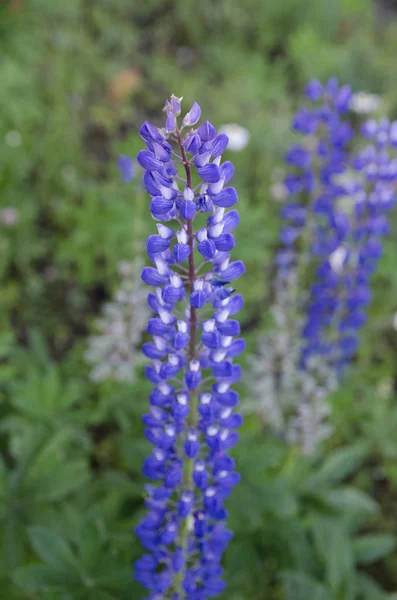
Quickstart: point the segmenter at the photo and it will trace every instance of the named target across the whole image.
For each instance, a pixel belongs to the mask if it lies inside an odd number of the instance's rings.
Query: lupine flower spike
[[[346,116],[352,95],[350,86],[339,87],[335,78],[331,78],[325,87],[313,79],[306,88],[306,94],[312,106],[298,109],[292,123],[293,129],[302,136],[302,142],[291,147],[286,156],[286,161],[292,170],[284,181],[290,195],[280,214],[287,225],[282,228],[280,236],[283,248],[276,257],[277,273],[275,284],[276,300],[274,311],[277,315],[276,320],[283,323],[285,333],[289,339],[287,353],[294,348],[295,373],[285,381],[285,373],[281,375],[282,388],[280,392],[286,413],[285,434],[290,441],[300,444],[305,452],[310,453],[318,442],[329,435],[332,430],[329,425],[323,422],[330,412],[325,400],[327,394],[336,387],[335,364],[326,359],[328,344],[325,333],[332,324],[337,308],[336,303],[323,292],[320,265],[329,260],[346,235],[348,227],[348,218],[336,203],[342,189],[338,179],[345,173],[349,160],[348,147],[354,132]],[[311,286],[309,296],[301,297],[297,292],[309,282],[305,279],[309,270],[317,269],[315,280]],[[285,362],[285,357],[277,357],[277,362]],[[293,386],[296,393],[291,393]]]
[[[237,210],[227,210],[237,203],[236,190],[228,185],[234,170],[230,161],[220,162],[229,139],[223,134],[217,135],[214,126],[207,121],[196,127],[202,111],[196,101],[180,123],[181,99],[172,95],[164,107],[166,121],[163,130],[145,122],[139,131],[148,148],[138,153],[137,161],[145,169],[144,184],[151,197],[150,209],[159,233],[148,236],[146,253],[154,265],[143,269],[142,280],[155,289],[147,298],[155,317],[149,320],[147,330],[154,340],[143,345],[143,352],[153,363],[145,370],[154,387],[149,397],[150,411],[144,416],[145,434],[154,447],[143,468],[144,474],[155,483],[146,486],[148,512],[135,530],[147,552],[135,565],[135,578],[149,590],[148,600],[203,600],[217,596],[223,589],[221,557],[232,535],[226,528],[224,501],[239,480],[233,460],[226,452],[237,443],[242,417],[235,410],[239,395],[230,387],[240,378],[240,367],[232,362],[244,349],[244,341],[239,338],[240,326],[234,315],[242,308],[243,300],[228,284],[242,275],[245,269],[241,261],[231,261],[230,253],[235,244],[232,232],[239,222]]]
[[[119,271],[121,278],[121,284],[111,301],[104,305],[101,318],[95,322],[98,333],[88,338],[88,348],[84,355],[85,359],[92,367],[90,377],[92,381],[99,382],[108,379],[119,381],[133,381],[135,377],[134,368],[138,363],[140,358],[139,346],[150,312],[147,306],[145,289],[139,275],[142,268],[142,261],[137,257],[133,263],[122,261],[119,265]]]
[[[293,121],[293,127],[302,137],[301,143],[293,145],[285,157],[292,170],[284,181],[290,196],[280,212],[285,224],[281,231],[282,248],[276,258],[275,306],[273,311],[278,329],[269,340],[262,343],[261,358],[268,363],[268,374],[257,375],[253,391],[267,388],[271,394],[261,403],[269,421],[292,442],[300,444],[306,453],[312,452],[318,442],[327,437],[332,429],[325,420],[330,411],[326,399],[329,392],[335,389],[358,348],[359,330],[366,321],[366,308],[371,299],[370,280],[382,253],[381,238],[388,233],[387,213],[394,204],[397,175],[397,162],[390,151],[397,146],[397,124],[382,120],[379,124],[372,119],[362,127],[362,135],[373,142],[355,153],[352,147],[354,142],[363,145],[360,136],[353,137],[354,132],[348,118],[352,105],[352,93],[349,86],[340,87],[333,77],[324,87],[317,81],[311,81],[305,89],[310,105],[299,109]],[[309,294],[297,294],[309,284]],[[254,364],[258,370],[258,359]]]
[[[315,270],[315,282],[312,286],[303,335],[305,341],[301,359],[303,368],[309,368],[313,358],[317,356],[324,357],[340,378],[358,349],[358,332],[367,319],[365,310],[371,299],[370,278],[375,271],[382,252],[381,238],[389,232],[386,215],[395,203],[395,189],[397,177],[397,162],[390,152],[391,148],[396,146],[396,126],[383,119],[379,125],[373,120],[363,126],[362,133],[375,142],[356,153],[346,153],[342,163],[332,172],[322,191],[315,194],[312,208],[316,221],[311,248]]]

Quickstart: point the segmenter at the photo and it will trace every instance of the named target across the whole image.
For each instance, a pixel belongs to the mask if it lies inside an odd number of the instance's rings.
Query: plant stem
[[[188,273],[188,283],[190,295],[193,291],[196,274],[194,258],[194,250],[193,217],[187,221],[187,230],[188,242],[190,249]],[[189,361],[196,360],[197,330],[198,323],[196,309],[190,305],[190,316],[189,320],[190,328],[190,336],[188,352]],[[190,164],[188,160],[179,129],[177,129],[176,136],[186,174],[187,187],[191,189],[192,183]],[[194,462],[192,458],[184,460],[182,490],[192,489],[192,479]],[[198,398],[196,393],[193,389],[190,393],[190,408],[189,415],[187,419],[187,428],[195,428],[197,416]],[[189,533],[188,518],[185,518],[181,525],[179,537],[179,544],[185,554],[187,549]],[[176,588],[182,600],[184,594],[183,589],[183,569],[176,577]]]

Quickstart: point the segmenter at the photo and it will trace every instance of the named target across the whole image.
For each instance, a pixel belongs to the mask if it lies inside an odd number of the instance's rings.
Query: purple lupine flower
[[[132,181],[135,176],[135,167],[134,162],[130,156],[126,155],[119,155],[117,163],[120,174],[121,180],[124,183],[128,183]]]
[[[331,381],[341,377],[357,351],[359,331],[367,319],[366,309],[371,299],[370,279],[376,268],[382,252],[382,238],[388,231],[387,213],[395,203],[395,190],[397,178],[397,161],[391,152],[397,145],[397,124],[384,119],[379,122],[369,120],[362,128],[363,135],[373,142],[354,154],[350,148],[353,131],[345,115],[350,105],[351,91],[348,86],[338,87],[336,80],[331,79],[325,87],[313,80],[305,89],[312,106],[300,109],[293,121],[293,127],[304,136],[302,144],[295,144],[286,155],[286,162],[294,168],[285,181],[290,197],[280,213],[286,224],[281,231],[282,248],[276,258],[277,270],[276,286],[279,291],[289,285],[293,274],[295,300],[291,300],[290,291],[283,296],[289,298],[285,306],[287,317],[299,324],[299,310],[305,314],[301,332],[301,349],[299,362],[303,412],[295,420],[295,424],[305,430],[311,418],[310,403],[325,397],[327,391],[322,373],[334,371]],[[299,304],[296,283],[306,277],[308,272],[315,275],[309,289],[309,296]],[[294,301],[299,307],[291,310]]]
[[[367,146],[356,155],[350,153],[345,156],[344,172],[334,173],[327,183],[325,193],[315,200],[312,206],[322,220],[322,224],[316,226],[314,234],[315,240],[312,250],[316,258],[315,281],[311,288],[311,299],[307,311],[307,319],[303,331],[305,342],[302,354],[302,365],[307,368],[312,357],[323,355],[341,376],[358,349],[358,332],[367,319],[365,310],[371,299],[370,279],[376,268],[382,253],[381,239],[389,230],[386,214],[395,203],[395,186],[397,178],[397,162],[388,149],[396,144],[394,137],[395,126],[384,119],[378,125],[372,121],[363,127],[364,135],[374,140],[375,144]]]
[[[335,388],[342,347],[351,356],[355,346],[351,339],[344,339],[339,326],[341,302],[341,291],[338,285],[339,275],[347,259],[346,244],[352,233],[350,201],[345,205],[344,200],[356,192],[355,183],[346,181],[351,160],[349,152],[353,131],[346,114],[349,108],[352,94],[349,86],[340,87],[333,77],[325,87],[316,81],[310,82],[305,90],[310,104],[298,110],[291,124],[302,140],[294,144],[286,155],[286,160],[291,169],[284,182],[290,196],[280,212],[284,222],[280,237],[282,247],[276,258],[276,301],[274,312],[283,323],[282,340],[278,346],[289,353],[293,345],[294,369],[290,366],[288,376],[277,380],[275,388],[283,407],[291,407],[283,424],[287,439],[298,442],[306,452],[311,452],[316,444],[330,433],[331,427],[321,423],[330,411],[324,402],[327,393]],[[309,283],[309,295],[298,296],[300,288],[304,288]],[[314,272],[315,277],[312,283],[306,279],[308,274]],[[293,411],[293,397],[299,398]],[[300,340],[295,346],[291,341]],[[283,423],[281,416],[276,423]],[[287,345],[285,339],[291,340]]]
[[[353,133],[351,126],[343,116],[348,107],[351,91],[348,86],[338,87],[336,80],[332,78],[325,87],[315,80],[311,81],[306,88],[306,93],[313,106],[299,109],[292,122],[293,128],[304,137],[300,144],[294,144],[286,156],[286,162],[294,169],[286,177],[284,182],[289,194],[289,199],[282,208],[281,215],[285,223],[279,236],[283,247],[277,255],[277,278],[276,285],[283,285],[292,269],[298,271],[298,276],[310,265],[315,256],[319,262],[326,260],[333,251],[340,246],[348,232],[348,219],[346,213],[336,202],[343,189],[338,182],[338,177],[345,172],[348,161],[348,153],[347,148]],[[308,336],[304,355],[321,352],[321,334],[335,308],[332,303],[327,304],[327,292],[321,282],[316,281],[311,291],[312,303],[308,310],[308,317],[303,336]],[[325,311],[329,313],[325,319]],[[313,348],[309,347],[312,341]]]
[[[262,416],[276,433],[301,446],[304,452],[312,453],[318,443],[330,435],[333,427],[326,421],[331,408],[326,401],[327,395],[335,389],[358,349],[360,330],[367,320],[366,310],[371,298],[371,276],[375,271],[382,253],[382,239],[389,231],[387,213],[394,206],[397,177],[397,160],[393,152],[397,145],[397,122],[370,120],[362,126],[362,135],[373,143],[363,146],[363,140],[353,135],[348,113],[351,108],[351,91],[349,86],[339,87],[333,78],[324,86],[314,80],[306,87],[309,104],[298,110],[291,125],[302,138],[290,148],[285,158],[290,170],[284,181],[289,197],[280,211],[284,224],[280,234],[281,247],[276,257],[275,301],[272,311],[277,329],[261,341],[247,383],[255,400],[249,408]],[[351,147],[357,141],[361,149],[355,154]]]
[[[220,161],[227,144],[227,136],[218,134],[207,120],[196,129],[191,128],[200,120],[201,110],[196,102],[178,126],[182,99],[172,96],[165,106],[166,122],[164,130],[145,122],[139,131],[148,148],[139,152],[136,160],[145,169],[144,184],[151,197],[150,208],[152,216],[157,222],[157,232],[147,239],[147,252],[153,266],[144,267],[142,274],[143,281],[156,289],[148,297],[149,306],[155,314],[146,328],[154,340],[143,345],[143,352],[153,363],[145,369],[147,376],[154,386],[149,398],[150,412],[143,417],[146,438],[154,445],[152,454],[144,461],[143,473],[156,484],[146,486],[148,512],[135,530],[147,552],[135,565],[135,578],[150,591],[148,599],[203,600],[217,596],[223,589],[221,558],[232,535],[226,528],[224,501],[239,480],[233,460],[227,452],[236,444],[242,417],[235,411],[239,395],[231,387],[240,377],[240,367],[232,361],[244,350],[244,341],[239,337],[240,327],[234,316],[243,306],[241,294],[235,294],[229,284],[242,275],[245,269],[241,260],[231,261],[230,252],[235,244],[232,232],[239,222],[238,211],[228,209],[237,203],[237,191],[227,185],[233,174],[232,163]]]
[[[333,357],[337,369],[342,372],[350,362],[358,347],[359,340],[358,335],[361,328],[367,320],[366,309],[371,300],[371,277],[376,270],[383,251],[382,238],[386,236],[390,230],[387,215],[396,202],[397,160],[393,150],[397,145],[394,135],[396,124],[384,119],[375,125],[372,123],[363,127],[365,136],[373,142],[351,158],[351,174],[341,193],[341,202],[348,197],[350,202],[349,233],[343,245],[336,249],[329,259],[329,265],[338,278],[334,283],[335,295],[338,299],[338,312],[335,324],[339,331],[337,342]],[[370,128],[372,133],[367,133]]]

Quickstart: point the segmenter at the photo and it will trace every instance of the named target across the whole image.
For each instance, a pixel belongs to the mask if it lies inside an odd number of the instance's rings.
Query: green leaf
[[[293,571],[284,571],[282,574],[282,579],[284,587],[285,596],[285,600],[333,600],[333,598],[324,586],[320,583],[301,572]]]
[[[269,529],[270,537],[274,539],[274,543],[278,546],[283,558],[284,564],[289,565],[291,560],[296,570],[302,571],[309,575],[314,574],[315,554],[312,541],[310,540],[303,523],[296,519],[283,519],[277,522],[274,522],[273,527]]]
[[[95,513],[96,514],[89,515],[81,530],[81,538],[79,543],[80,547],[80,552],[83,565],[88,570],[93,566],[97,560],[98,553],[103,551],[102,547],[103,543],[107,538],[107,534],[105,524],[102,518],[99,514]]]
[[[326,574],[326,578],[336,598],[339,598],[338,594],[344,593],[348,599],[353,586],[354,560],[350,537],[342,522],[337,519],[315,518],[312,525],[315,543],[318,552],[325,566]]]
[[[324,485],[330,485],[335,483],[341,481],[356,471],[367,455],[369,451],[369,445],[363,441],[354,445],[338,449],[327,459],[321,468],[305,481],[304,488],[317,489]]]
[[[234,588],[243,589],[248,592],[250,588],[263,585],[265,575],[262,560],[259,552],[252,543],[252,539],[248,536],[238,536],[228,550],[226,561],[226,579]]]
[[[61,467],[47,474],[44,473],[42,478],[39,478],[36,486],[35,497],[37,501],[43,500],[48,501],[56,501],[61,499],[71,492],[79,489],[87,483],[90,477],[87,466],[87,462],[84,458],[79,460],[75,460],[65,464],[63,463]]]
[[[71,581],[67,573],[67,572],[54,569],[55,568],[45,565],[30,565],[30,566],[19,568],[12,574],[12,578],[15,584],[29,592],[39,592],[49,588],[65,589]]]
[[[364,600],[395,600],[395,594],[391,595],[386,593],[385,592],[378,583],[374,581],[371,577],[364,573],[359,573],[357,579],[358,587],[358,591],[361,592],[362,596],[360,595]]]
[[[28,531],[32,545],[38,556],[46,563],[52,567],[61,571],[71,572],[76,576],[79,572],[79,565],[69,545],[56,533],[42,526],[29,527]]]
[[[44,373],[36,367],[31,366],[27,371],[25,378],[22,381],[15,384],[15,392],[13,396],[13,405],[20,411],[38,418],[44,419],[53,417],[70,407],[77,400],[78,392],[76,386],[70,383],[65,385],[61,380],[60,371],[53,365],[47,366]]]
[[[297,500],[293,492],[290,488],[285,478],[279,477],[276,479],[267,479],[263,484],[263,490],[259,498],[261,505],[264,510],[281,518],[285,518],[290,517],[296,514],[298,509]]]
[[[369,495],[357,488],[350,486],[344,486],[339,488],[328,490],[322,495],[332,507],[343,512],[350,512],[354,513],[358,512],[366,514],[375,514],[379,509],[378,505]]]
[[[360,536],[353,541],[353,550],[356,559],[359,564],[368,564],[378,560],[390,554],[395,547],[396,543],[396,540],[394,536],[390,534],[382,534],[368,534]]]
[[[35,455],[30,461],[32,463],[28,470],[24,485],[24,495],[32,496],[37,500],[58,500],[67,494],[81,487],[89,477],[87,460],[81,457],[81,442],[85,444],[85,440],[81,435],[79,430],[73,427],[66,426],[54,434],[49,440],[42,443]]]

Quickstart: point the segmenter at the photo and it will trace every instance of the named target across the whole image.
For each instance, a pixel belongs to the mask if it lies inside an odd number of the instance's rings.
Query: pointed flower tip
[[[192,108],[190,110],[185,116],[183,120],[183,125],[188,126],[192,126],[196,124],[199,120],[201,116],[201,109],[198,103],[195,101],[193,104]]]
[[[183,96],[179,98],[172,94],[171,97],[171,109],[175,116],[178,116],[181,112],[181,103],[183,99]]]
[[[163,111],[167,113],[171,113],[175,116],[179,116],[181,112],[181,103],[183,99],[183,97],[179,97],[179,98],[173,94],[171,94],[170,99],[166,99]]]

